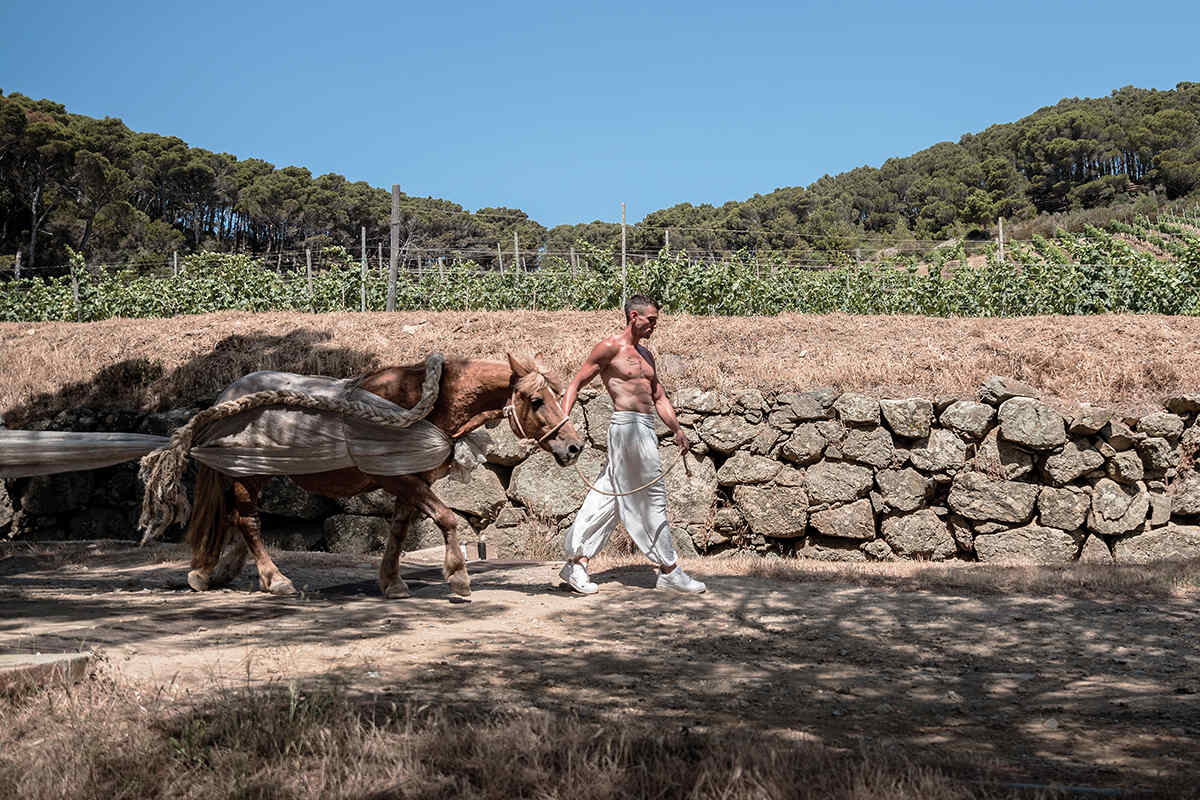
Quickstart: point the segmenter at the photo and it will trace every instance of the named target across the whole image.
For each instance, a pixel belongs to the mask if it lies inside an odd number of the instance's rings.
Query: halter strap
[[[524,430],[515,411],[516,394],[515,389],[509,403],[503,407],[503,412],[517,429],[522,439],[531,439]],[[568,416],[564,413],[561,420],[535,441],[540,445],[559,431],[568,421]],[[556,401],[556,405],[561,411],[561,407],[558,402],[559,398],[547,382],[545,387]]]

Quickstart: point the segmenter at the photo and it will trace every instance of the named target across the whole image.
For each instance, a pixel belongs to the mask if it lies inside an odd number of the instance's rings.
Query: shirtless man
[[[580,390],[599,374],[613,401],[614,411],[608,434],[608,459],[604,470],[586,498],[565,538],[564,547],[568,559],[559,574],[563,581],[579,593],[594,594],[599,588],[587,575],[587,562],[604,546],[618,522],[622,522],[637,546],[658,568],[656,588],[692,593],[705,592],[705,584],[692,578],[679,567],[666,516],[666,492],[655,431],[654,410],[673,433],[676,445],[685,453],[691,446],[657,377],[654,357],[640,342],[652,335],[658,320],[658,303],[642,295],[630,296],[625,307],[626,329],[597,343],[567,388],[563,401],[564,412],[569,415]],[[624,494],[653,480],[656,476],[660,479],[640,491],[614,497],[595,490]]]

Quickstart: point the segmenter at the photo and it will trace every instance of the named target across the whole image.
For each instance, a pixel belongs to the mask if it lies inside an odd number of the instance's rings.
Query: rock
[[[1089,534],[1085,540],[1078,559],[1081,563],[1091,563],[1095,564],[1104,563],[1112,564],[1114,558],[1106,542],[1099,536],[1095,534]]]
[[[1137,423],[1137,431],[1152,437],[1160,437],[1172,441],[1178,439],[1183,432],[1185,424],[1183,417],[1172,413],[1164,412],[1156,412],[1142,417]]]
[[[974,554],[974,533],[967,519],[955,514],[950,514],[946,520],[952,537],[960,553],[968,555]]]
[[[844,504],[866,496],[874,483],[873,471],[869,468],[846,463],[823,461],[807,469],[805,480],[810,501],[814,504]]]
[[[758,425],[759,432],[746,448],[751,454],[758,455],[770,455],[781,439],[786,438],[783,434],[773,428],[769,425]]]
[[[499,477],[491,470],[482,465],[465,473],[466,482],[458,480],[455,476],[449,475],[435,481],[431,488],[441,501],[456,511],[478,517],[490,523],[507,501],[507,495]]]
[[[881,503],[885,509],[903,512],[915,511],[924,505],[930,489],[930,480],[914,469],[907,468],[900,470],[881,470],[875,474],[876,483],[879,488]]]
[[[848,431],[840,446],[843,459],[872,466],[878,469],[890,465],[894,456],[894,443],[891,435],[884,427],[877,427],[869,430],[855,429]]]
[[[968,519],[982,521],[986,520],[1021,523],[1027,521],[1032,516],[1039,490],[1038,485],[1008,481],[998,480],[976,471],[964,471],[955,476],[948,498],[950,507],[957,513]]]
[[[511,467],[519,464],[531,455],[538,447],[532,440],[519,439],[511,429],[511,424],[506,420],[502,420],[486,425],[486,430],[493,440],[493,445],[486,455],[486,459],[488,463]],[[571,409],[574,417],[575,409]]]
[[[909,558],[935,560],[944,560],[955,555],[958,549],[946,523],[931,510],[924,509],[913,513],[885,519],[882,524],[882,536],[894,552],[902,558]]]
[[[664,481],[667,494],[667,512],[671,523],[707,524],[712,509],[716,504],[718,484],[716,466],[710,457],[693,457],[689,454],[686,466],[680,463],[667,473]],[[678,451],[673,445],[659,447],[660,458],[664,468],[669,467]]]
[[[523,508],[511,506],[505,506],[497,513],[494,523],[494,527],[501,528],[516,527],[526,522],[528,515]]]
[[[1113,412],[1108,409],[1084,405],[1077,412],[1071,420],[1068,426],[1069,433],[1073,435],[1082,435],[1089,436],[1097,434],[1109,423],[1113,416]]]
[[[782,538],[797,538],[804,535],[808,519],[807,510],[809,498],[803,488],[770,486],[763,487],[738,485],[733,489],[733,501],[746,521],[751,532],[765,537]]]
[[[833,537],[866,540],[874,539],[876,535],[874,514],[869,500],[860,500],[849,504],[822,511],[811,513],[809,524],[822,535]]]
[[[1002,438],[1019,446],[1036,451],[1052,450],[1063,445],[1067,440],[1065,423],[1061,414],[1050,406],[1036,399],[1025,397],[1014,397],[1002,403],[999,408],[998,415]]]
[[[613,411],[613,403],[611,397],[606,393],[602,393],[585,403],[574,408],[581,408],[585,422],[586,437],[592,446],[607,451],[608,437],[608,430],[611,423]]]
[[[834,404],[833,408],[840,420],[846,424],[869,425],[878,425],[880,420],[880,405],[877,399],[864,395],[851,392],[846,392],[841,395]]]
[[[1113,556],[1116,561],[1124,563],[1144,563],[1154,561],[1191,559],[1200,557],[1200,526],[1190,526],[1171,524],[1166,527],[1127,537],[1122,537],[1116,540],[1113,547]]]
[[[1052,484],[1060,486],[1067,484],[1104,465],[1106,459],[1100,452],[1091,448],[1091,441],[1084,439],[1072,439],[1065,444],[1061,452],[1049,456],[1043,467],[1043,472]]]
[[[1071,488],[1058,488],[1046,486],[1039,491],[1037,505],[1039,523],[1044,526],[1066,530],[1073,530],[1083,527],[1091,504],[1091,496],[1082,490]]]
[[[916,469],[926,472],[954,472],[965,466],[966,456],[966,443],[953,432],[945,429],[935,429],[930,432],[929,436],[915,441],[910,450],[910,461]]]
[[[897,556],[884,539],[875,539],[860,545],[859,549],[867,555],[869,559],[877,561],[893,561],[897,560]]]
[[[717,480],[720,485],[727,486],[738,484],[747,484],[764,483],[772,480],[782,467],[780,463],[772,459],[743,452],[737,452],[726,461],[717,472]]]
[[[1164,404],[1167,410],[1175,414],[1183,415],[1200,413],[1200,393],[1191,393],[1170,397],[1165,400]]]
[[[986,379],[979,389],[979,398],[981,402],[994,406],[998,406],[1010,399],[1016,397],[1026,397],[1035,398],[1040,395],[1039,391],[1027,384],[1014,379],[997,376],[993,376]]]
[[[772,428],[784,433],[789,433],[795,429],[797,420],[790,407],[788,407],[770,412],[767,417],[767,422]]]
[[[1149,494],[1142,482],[1131,486],[1124,486],[1106,478],[1102,478],[1094,485],[1092,503],[1087,522],[1088,529],[1094,532],[1106,535],[1122,534],[1133,530],[1143,525],[1146,521],[1149,508]]]
[[[350,497],[335,499],[336,506],[346,514],[359,515],[384,516],[390,518],[395,509],[395,497],[391,494],[382,489],[377,489],[363,493]]]
[[[935,415],[939,417],[952,405],[963,399],[957,396],[945,394],[939,394],[934,397],[933,404]]]
[[[433,547],[445,546],[445,538],[441,530],[431,518],[419,512],[415,512],[410,520],[402,548],[408,552]],[[460,544],[475,540],[476,536],[474,531],[468,520],[458,514],[454,514],[457,524],[457,533]]]
[[[1106,467],[1107,476],[1119,483],[1134,483],[1144,479],[1144,468],[1142,460],[1138,453],[1134,451],[1122,451],[1116,453],[1108,459]]]
[[[1002,560],[1020,563],[1049,564],[1074,561],[1085,538],[1081,531],[1070,532],[1036,524],[1030,524],[1025,526],[998,533],[977,535],[974,541],[976,554],[981,562]]]
[[[846,435],[847,429],[840,421],[834,420],[825,420],[814,423],[818,434],[824,438],[829,444],[840,443]]]
[[[807,423],[798,426],[787,441],[781,447],[779,453],[782,458],[802,466],[816,462],[820,457],[828,442],[818,431],[817,427],[811,423]]]
[[[1000,429],[996,428],[989,432],[979,446],[974,460],[976,469],[997,478],[1011,480],[1027,476],[1033,472],[1035,458],[1031,454],[997,437]],[[1103,459],[1099,459],[1097,466],[1103,463]]]
[[[1113,419],[1101,429],[1100,435],[1116,451],[1128,450],[1134,446],[1138,440],[1133,431],[1121,421]]]
[[[336,507],[335,502],[331,499],[309,493],[288,478],[281,476],[277,476],[270,479],[264,487],[259,498],[258,507],[261,512],[298,520],[312,520],[325,519]]]
[[[0,532],[13,521],[14,510],[4,480],[0,479]]]
[[[87,508],[94,485],[93,471],[79,471],[36,476],[31,478],[20,498],[20,509],[28,515],[50,515]]]
[[[677,391],[672,399],[672,404],[675,408],[706,415],[725,414],[731,410],[731,404],[728,398],[715,391],[703,391],[697,388],[685,388]]]
[[[1179,452],[1173,449],[1167,440],[1159,437],[1149,437],[1136,443],[1136,448],[1147,470],[1162,471],[1179,466]]]
[[[781,395],[777,400],[778,404],[782,405],[786,402],[791,408],[793,414],[798,421],[811,421],[831,418],[832,407],[839,395],[838,391],[831,387],[819,387],[812,390],[796,394]]]
[[[768,411],[769,407],[761,391],[755,389],[751,389],[742,392],[735,398],[734,403],[735,407],[744,412],[756,411],[762,414]]]
[[[713,529],[729,537],[745,530],[747,526],[745,519],[737,507],[727,506],[719,509],[715,512],[713,520]]]
[[[308,551],[326,549],[324,525],[323,521],[273,520],[264,519],[261,534],[264,545],[273,550]]]
[[[508,490],[509,497],[521,503],[535,515],[544,518],[561,518],[577,512],[589,488],[579,478],[574,467],[560,468],[551,454],[540,449],[513,469]],[[585,449],[581,454],[578,461],[579,468],[589,481],[595,481],[606,461],[605,453],[592,449]]]
[[[140,427],[143,433],[162,436],[171,436],[175,431],[188,423],[193,416],[205,409],[198,407],[193,408],[187,408],[171,409],[165,412],[147,414]]]
[[[866,554],[861,551],[856,543],[844,539],[828,538],[815,535],[811,535],[806,538],[802,547],[797,549],[796,553],[797,557],[820,561],[839,562],[865,562],[867,558]]]
[[[323,525],[327,550],[331,552],[361,555],[382,550],[390,534],[390,521],[381,517],[340,514],[326,518]]]
[[[1191,471],[1175,482],[1170,486],[1171,508],[1171,513],[1186,516],[1200,515],[1200,472]]]
[[[976,441],[980,439],[986,434],[996,415],[995,409],[989,405],[972,401],[962,400],[951,403],[941,414],[939,421],[941,425],[970,440]]]
[[[802,487],[806,486],[806,476],[803,472],[793,467],[785,465],[775,477],[774,482],[777,486]]]
[[[1172,510],[1171,505],[1172,498],[1168,495],[1151,492],[1149,501],[1150,503],[1150,516],[1149,523],[1151,527],[1161,527],[1169,522]]]
[[[761,425],[750,425],[741,418],[733,416],[713,416],[703,419],[697,428],[697,433],[713,451],[727,455],[752,442],[761,431]]]
[[[929,437],[933,416],[933,407],[929,401],[919,398],[911,398],[900,400],[880,400],[880,407],[884,420],[890,430],[898,436],[915,439]]]

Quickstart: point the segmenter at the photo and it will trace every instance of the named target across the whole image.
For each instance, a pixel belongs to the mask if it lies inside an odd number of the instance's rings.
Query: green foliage
[[[1012,247],[1005,262],[993,248],[984,264],[968,265],[963,245],[939,251],[933,261],[919,266],[913,258],[816,270],[793,267],[780,259],[760,260],[745,251],[720,261],[690,258],[685,252],[664,252],[627,268],[628,291],[657,297],[667,310],[708,315],[771,315],[785,312],[975,316],[1109,313],[1200,314],[1200,242],[1179,226],[1154,232],[1144,218],[1133,225],[1115,224],[1109,231],[1093,228]],[[276,272],[251,256],[204,252],[183,258],[179,276],[154,277],[127,270],[86,269],[81,255],[72,251],[70,275],[0,283],[0,321],[98,320],[113,317],[160,317],[225,310],[342,312],[359,310],[361,264],[341,247],[326,247],[321,255],[326,267],[315,272],[310,285],[304,274]],[[396,288],[398,310],[592,310],[618,308],[621,300],[620,264],[604,249],[579,241],[577,269],[558,259],[548,259],[543,270],[487,270],[470,261],[402,276]],[[384,310],[387,293],[386,278],[371,268],[366,284],[368,310]],[[1162,261],[1130,243],[1129,238],[1156,246],[1176,241],[1183,257]]]

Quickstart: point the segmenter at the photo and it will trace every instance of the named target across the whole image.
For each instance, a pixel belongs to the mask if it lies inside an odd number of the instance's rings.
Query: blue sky
[[[130,128],[181,137],[191,145],[342,175],[386,188],[396,182],[410,195],[443,197],[473,210],[487,206],[520,207],[545,225],[619,219],[623,200],[631,221],[678,202],[720,204],[910,153],[1021,116],[1068,96],[1102,96],[1123,85],[1168,89],[1183,80],[1200,80],[1200,12],[1193,2],[1055,2],[759,3],[342,3],[118,3],[8,2],[0,11],[0,89],[63,102],[72,113],[120,117]]]

